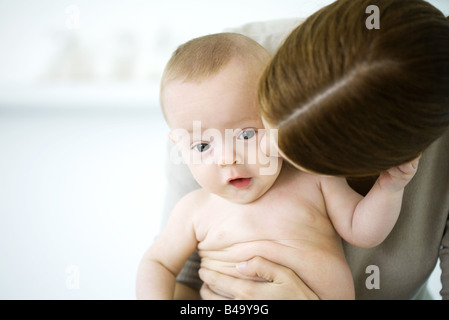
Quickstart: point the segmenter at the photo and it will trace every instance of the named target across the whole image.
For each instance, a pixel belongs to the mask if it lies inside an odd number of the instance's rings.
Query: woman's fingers
[[[262,291],[258,293],[264,295],[263,299],[310,299],[314,300],[319,298],[302,280],[294,271],[286,267],[260,257],[255,257],[247,262],[238,264],[236,269],[245,276],[252,277],[261,278],[267,281],[265,286],[261,287]]]
[[[255,257],[246,262],[240,263],[236,265],[237,270],[242,274],[255,280],[261,280],[269,282],[282,281],[284,273],[293,272],[289,269],[274,263],[261,257]],[[283,272],[279,272],[283,268]]]
[[[208,299],[208,297],[212,297],[211,299],[215,299],[214,297],[218,297],[228,299],[236,297],[237,290],[244,285],[245,280],[240,279],[230,276],[205,268],[201,268],[199,271],[199,275],[201,279],[206,285],[201,288],[200,294],[203,299]],[[204,293],[207,296],[203,296]]]
[[[205,268],[201,268],[199,273],[201,278],[208,287],[204,286],[201,290],[201,295],[203,299],[221,299],[234,297],[237,299],[318,299],[317,295],[290,269],[272,262],[260,257],[256,257],[245,263],[237,264],[236,269],[247,279],[240,279]],[[258,280],[248,280],[247,277]]]
[[[219,292],[217,289],[213,290],[205,283],[201,286],[200,292],[201,298],[204,300],[228,300],[233,299],[233,297],[226,294],[227,293]]]

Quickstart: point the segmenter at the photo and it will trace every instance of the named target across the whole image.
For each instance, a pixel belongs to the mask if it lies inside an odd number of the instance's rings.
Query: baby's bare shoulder
[[[195,206],[197,207],[202,204],[210,197],[210,193],[201,188],[190,192],[183,197],[179,200],[176,206],[181,207],[188,207]]]
[[[202,190],[198,189],[189,193],[184,196],[178,201],[174,207],[171,212],[165,229],[170,230],[176,230],[179,226],[183,226],[188,228],[190,225],[196,231],[196,221],[198,221],[199,215],[203,206],[204,200],[208,195]]]

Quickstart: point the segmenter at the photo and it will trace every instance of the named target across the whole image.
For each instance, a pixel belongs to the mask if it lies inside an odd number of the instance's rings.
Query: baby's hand
[[[402,190],[411,180],[415,174],[417,170],[419,161],[421,154],[420,156],[408,163],[390,169],[383,173],[379,176],[378,181],[382,189],[385,189],[393,192]]]

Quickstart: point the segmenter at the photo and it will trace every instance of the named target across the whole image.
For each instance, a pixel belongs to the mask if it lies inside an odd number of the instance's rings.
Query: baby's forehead
[[[242,129],[250,127],[263,128],[263,123],[260,117],[256,114],[247,113],[241,114],[237,114],[222,112],[218,115],[212,118],[210,115],[204,116],[200,115],[196,117],[192,115],[191,117],[174,116],[172,122],[177,125],[178,128],[184,129],[189,132],[192,132],[199,129],[205,130],[206,129],[216,129],[220,131]]]
[[[209,88],[205,87],[203,93],[201,84],[191,86],[187,83],[182,84],[180,83],[175,86],[170,86],[166,91],[164,105],[164,113],[170,126],[182,127],[186,129],[192,127],[193,122],[198,121],[206,123],[211,127],[222,128],[235,128],[241,124],[246,124],[261,123],[261,120],[254,95],[247,93],[240,94],[233,92],[227,92],[226,90],[215,92],[208,92]],[[199,94],[192,93],[195,89]]]

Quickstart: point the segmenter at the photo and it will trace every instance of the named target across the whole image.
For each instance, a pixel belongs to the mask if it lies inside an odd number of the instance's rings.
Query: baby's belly
[[[326,292],[327,288],[321,284],[325,283],[330,284],[334,282],[335,277],[347,277],[351,275],[345,259],[340,238],[325,244],[321,243],[320,245],[304,240],[261,240],[236,243],[227,247],[215,250],[208,250],[199,248],[199,254],[202,259],[201,266],[206,268],[238,278],[246,278],[236,270],[236,264],[247,261],[255,257],[261,257],[265,259],[288,268],[295,272],[309,287],[317,293],[322,292]]]

